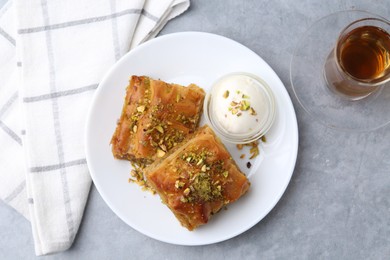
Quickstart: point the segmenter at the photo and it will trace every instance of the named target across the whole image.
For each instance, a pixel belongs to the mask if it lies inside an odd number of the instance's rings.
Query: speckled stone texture
[[[203,31],[219,34],[233,39],[252,49],[268,62],[280,77],[292,98],[298,118],[300,139],[298,159],[292,180],[280,202],[260,223],[238,237],[217,244],[197,247],[187,247],[166,244],[147,237],[130,228],[111,211],[93,187],[82,225],[73,247],[64,253],[43,257],[39,259],[312,259],[390,259],[390,125],[371,133],[352,134],[328,129],[310,118],[299,105],[293,94],[289,78],[289,69],[292,52],[299,38],[314,21],[334,11],[356,9],[371,11],[390,19],[390,4],[388,0],[328,0],[304,0],[300,1],[282,0],[267,1],[263,0],[192,0],[190,9],[183,15],[169,22],[161,34],[185,31]],[[12,209],[0,201],[0,259],[34,259],[33,241],[29,223]],[[0,5],[4,4],[5,0],[0,0]]]

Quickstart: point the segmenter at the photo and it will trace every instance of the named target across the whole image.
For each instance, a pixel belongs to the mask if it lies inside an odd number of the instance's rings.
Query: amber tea
[[[363,26],[355,29],[348,33],[340,40],[338,57],[341,68],[351,76],[359,80],[369,82],[378,79],[390,71],[390,34],[378,27],[374,26]]]
[[[388,22],[373,18],[366,18],[355,22],[346,27],[341,34],[335,47],[327,59],[324,69],[325,78],[330,89],[334,90],[338,93],[355,100],[363,98],[369,95],[379,88],[379,86],[390,79],[390,25]]]

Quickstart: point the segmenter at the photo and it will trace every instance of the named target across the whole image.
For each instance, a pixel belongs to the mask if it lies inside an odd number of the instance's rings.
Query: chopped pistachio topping
[[[162,105],[164,104],[155,105],[149,108],[150,112],[149,117],[152,120],[144,127],[143,132],[147,135],[148,143],[154,148],[156,148],[156,153],[158,146],[162,151],[167,152],[179,143],[184,139],[184,132],[178,129],[169,127],[171,125],[173,125],[172,121],[166,120],[161,121],[160,114],[163,112],[169,113],[173,112],[174,107],[170,104]]]
[[[221,174],[226,178],[227,178],[229,173],[228,171],[225,171]]]
[[[211,201],[222,198],[223,186],[228,180],[228,171],[225,169],[223,160],[208,162],[208,157],[213,155],[213,153],[204,149],[197,151],[195,147],[195,151],[187,152],[181,154],[180,158],[188,163],[185,167],[184,173],[178,173],[179,178],[175,183],[177,187],[180,181],[184,181],[188,186],[183,190],[183,195],[180,202],[187,203],[192,203],[198,201]]]
[[[258,156],[259,154],[258,141],[253,141],[255,142],[250,143],[251,147],[250,149],[250,153],[251,155],[249,159],[252,159]]]
[[[137,107],[137,111],[141,113],[145,111],[145,107],[146,106],[142,105]]]
[[[250,107],[250,114],[253,115],[257,115],[256,111],[252,108],[254,107]]]
[[[145,83],[146,88],[144,97],[139,100],[136,101],[136,108],[134,112],[131,114],[126,116],[130,119],[131,119],[133,125],[131,129],[132,132],[135,133],[137,132],[137,124],[138,120],[142,117],[144,112],[146,109],[148,104],[150,104],[150,92],[149,90],[150,84],[151,83],[147,80]],[[129,100],[129,105],[131,101],[132,100]]]
[[[199,159],[199,161],[197,163],[197,165],[201,165],[203,162],[203,158]]]
[[[219,186],[212,185],[210,176],[205,173],[201,173],[196,176],[196,177],[192,186],[195,191],[194,194],[195,197],[191,199],[195,199],[196,198],[205,201],[210,201],[221,196],[221,188],[220,184]]]
[[[254,152],[249,159],[253,159],[259,155],[259,153],[258,152]]]
[[[164,144],[160,144],[159,146],[161,149],[162,150],[165,152],[167,152],[168,151],[166,146]]]
[[[242,100],[240,103],[240,109],[241,111],[245,111],[249,110],[250,106],[250,102],[246,100]]]
[[[240,104],[234,101],[231,101],[230,105],[233,107],[237,106],[238,105]]]
[[[186,188],[183,192],[183,193],[185,196],[189,195],[190,191],[191,191],[190,188]]]
[[[133,168],[130,173],[131,177],[130,179],[129,177],[129,182],[132,182],[137,184],[141,186],[143,190],[145,190],[149,191],[153,194],[157,193],[156,192],[153,188],[149,186],[146,180],[144,179],[143,170],[146,166],[146,164],[140,163],[136,163],[132,162],[131,164]]]
[[[192,116],[188,116],[181,114],[180,114],[176,117],[176,121],[177,121],[185,125],[189,125],[191,127],[197,123],[199,119],[199,115]]]
[[[254,109],[252,108],[250,102],[247,100],[251,97],[243,93],[240,92],[242,91],[236,91],[236,93],[240,96],[238,97],[234,97],[234,98],[230,103],[228,107],[228,112],[229,110],[232,114],[238,116],[236,117],[240,117],[244,111],[249,111],[251,115],[256,115],[256,113]],[[226,99],[225,95],[224,93],[224,96]]]
[[[155,128],[157,131],[163,134],[164,132],[164,130],[162,126],[161,125],[157,125]]]
[[[162,150],[158,148],[157,151],[157,157],[159,158],[161,158],[167,153]]]
[[[230,91],[226,90],[223,95],[223,96],[225,99],[229,97],[229,92]]]
[[[199,152],[191,152],[182,154],[181,157],[184,160],[190,163],[194,163],[198,166],[203,164],[206,158],[207,157],[211,155],[212,154],[208,151],[203,150]]]
[[[184,187],[185,183],[178,180],[176,180],[175,184],[175,188],[180,189]]]
[[[259,141],[253,141],[253,142],[245,144],[237,144],[236,146],[238,150],[243,150],[241,149],[245,146],[249,146],[250,148],[249,147],[250,158],[248,159],[253,159],[257,157],[260,153],[259,146],[258,148]],[[241,154],[240,157],[241,159],[245,158],[245,154]]]

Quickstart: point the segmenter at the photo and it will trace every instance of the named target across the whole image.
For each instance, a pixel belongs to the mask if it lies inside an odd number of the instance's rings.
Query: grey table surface
[[[178,246],[157,241],[137,232],[119,219],[104,202],[94,186],[91,190],[90,197],[78,235],[72,248],[64,253],[41,257],[45,259],[230,259],[390,259],[390,125],[370,133],[348,133],[331,130],[311,119],[299,105],[293,93],[289,77],[289,66],[293,50],[299,38],[312,23],[323,16],[341,10],[357,9],[370,11],[390,18],[390,2],[386,0],[304,0],[300,1],[282,0],[267,1],[263,0],[192,0],[190,9],[183,15],[169,22],[160,34],[184,31],[204,31],[227,36],[247,46],[261,56],[277,73],[285,85],[294,103],[299,125],[299,152],[293,176],[285,193],[277,205],[262,221],[246,232],[230,240],[212,245],[193,247]],[[30,223],[5,204],[0,201],[0,259],[35,259]],[[0,0],[1,7],[7,0]]]

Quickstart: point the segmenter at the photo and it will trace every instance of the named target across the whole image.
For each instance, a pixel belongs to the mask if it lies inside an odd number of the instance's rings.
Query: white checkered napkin
[[[11,3],[7,3],[0,11],[0,159],[1,163],[0,170],[0,197],[4,202],[9,204],[27,218],[29,218],[29,214],[26,199],[27,195],[26,190],[26,182],[24,173],[23,158],[22,141],[20,135],[20,120],[15,115],[19,115],[18,94],[18,90],[16,85],[17,79],[15,49],[16,44],[15,39],[16,30],[13,23],[7,22],[13,19],[14,13],[11,7]]]
[[[25,216],[31,221],[36,253],[40,255],[65,250],[70,247],[77,233],[87,199],[91,181],[85,160],[83,136],[87,110],[93,93],[103,75],[130,47],[155,35],[167,21],[187,9],[189,5],[189,0],[66,0],[13,0],[5,5],[0,13],[0,198]]]

